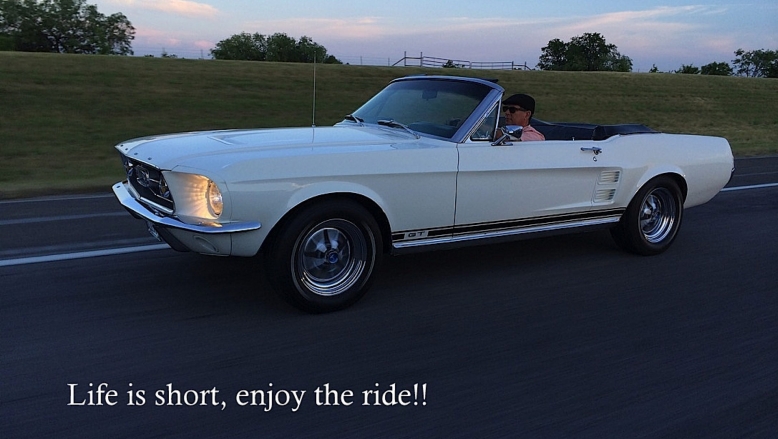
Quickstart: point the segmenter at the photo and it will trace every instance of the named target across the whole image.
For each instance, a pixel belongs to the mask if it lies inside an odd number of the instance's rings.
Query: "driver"
[[[545,140],[545,136],[531,126],[530,122],[535,110],[535,99],[526,94],[515,94],[502,101],[502,110],[505,114],[505,119],[506,125],[518,125],[523,127],[522,135],[520,141],[541,141]]]

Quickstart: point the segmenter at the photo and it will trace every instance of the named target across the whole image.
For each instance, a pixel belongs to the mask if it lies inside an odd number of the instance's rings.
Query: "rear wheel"
[[[362,297],[368,290],[382,253],[381,235],[375,219],[360,205],[349,200],[338,200],[333,202],[322,203],[306,207],[285,224],[271,245],[271,251],[266,254],[266,264],[271,282],[286,300],[303,310],[316,313],[334,311],[350,306]]]
[[[668,249],[674,240],[680,227],[683,213],[683,196],[677,183],[671,178],[667,176],[660,176],[646,183],[631,201],[619,224],[610,231],[614,239],[624,250],[643,255],[656,255]]]

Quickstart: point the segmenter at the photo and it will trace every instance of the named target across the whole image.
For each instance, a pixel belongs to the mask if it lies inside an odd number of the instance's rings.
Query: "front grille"
[[[127,176],[128,182],[135,190],[143,200],[151,202],[172,212],[174,209],[174,203],[171,195],[161,171],[156,168],[146,164],[129,158],[122,154],[121,156]]]

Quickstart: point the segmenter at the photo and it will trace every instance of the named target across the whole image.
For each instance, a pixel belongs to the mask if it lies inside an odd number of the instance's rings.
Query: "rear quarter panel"
[[[623,168],[623,179],[614,204],[621,206],[627,206],[637,191],[651,179],[661,174],[677,174],[684,179],[687,189],[684,207],[688,208],[707,202],[721,190],[731,177],[734,161],[729,144],[725,138],[704,136],[657,133],[655,134],[638,134],[612,137],[603,141],[593,141],[592,144],[601,147],[603,151],[596,159],[606,160],[611,166]]]

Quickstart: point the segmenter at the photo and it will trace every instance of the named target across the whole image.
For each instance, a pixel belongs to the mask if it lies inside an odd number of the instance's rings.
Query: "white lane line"
[[[62,254],[20,258],[5,260],[0,260],[0,267],[33,264],[39,263],[60,261],[86,258],[107,256],[148,251],[162,250],[171,248],[166,244],[155,244],[153,245],[110,249],[90,251]]]
[[[746,186],[741,186],[725,188],[721,189],[721,192],[744,190],[756,189],[774,187],[778,187],[778,183],[771,183],[767,184],[763,184]]]
[[[7,204],[34,203],[39,202],[65,201],[82,200],[89,200],[96,199],[113,198],[114,196],[111,192],[106,194],[94,194],[72,195],[61,195],[45,196],[30,198],[0,200],[0,205]]]
[[[0,220],[0,226],[17,225],[37,223],[45,222],[66,221],[82,220],[94,218],[107,217],[126,217],[128,216],[127,212],[121,211],[123,212],[114,212],[95,214],[67,215],[32,218],[24,218],[4,220]]]

